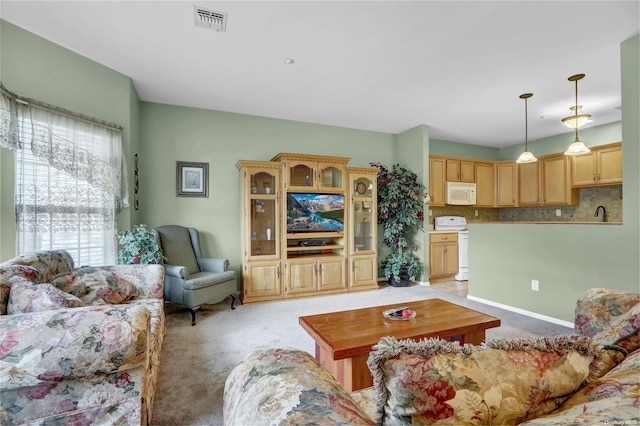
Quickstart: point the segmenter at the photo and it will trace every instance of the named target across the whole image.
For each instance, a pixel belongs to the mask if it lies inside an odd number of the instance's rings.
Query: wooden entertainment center
[[[268,161],[239,160],[236,166],[240,172],[242,194],[241,198],[243,263],[242,272],[244,303],[252,303],[378,289],[377,228],[377,169],[347,167],[349,158],[328,156],[280,153]]]

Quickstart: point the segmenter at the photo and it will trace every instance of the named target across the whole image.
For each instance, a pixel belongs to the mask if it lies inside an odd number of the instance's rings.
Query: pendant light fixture
[[[582,109],[582,105],[578,105],[570,107],[571,115],[568,116],[562,119],[564,125],[572,129],[579,128],[583,127],[585,124],[591,121],[590,119],[591,115],[583,113]]]
[[[525,151],[521,153],[515,163],[529,163],[536,162],[537,158],[528,150],[528,113],[527,102],[528,98],[532,97],[534,95],[531,93],[526,93],[519,96],[520,99],[524,99],[525,103]]]
[[[581,142],[578,135],[579,121],[579,116],[578,111],[582,108],[578,103],[578,81],[586,76],[583,74],[578,74],[568,78],[569,81],[575,81],[575,107],[571,109],[574,111],[573,119],[575,124],[575,138],[574,142],[570,145],[564,155],[579,155],[589,153],[590,149],[586,147],[582,141]],[[565,124],[568,117],[562,120]],[[582,114],[583,116],[586,114]]]

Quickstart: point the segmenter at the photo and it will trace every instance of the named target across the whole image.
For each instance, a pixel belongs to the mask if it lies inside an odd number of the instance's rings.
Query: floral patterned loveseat
[[[33,425],[148,424],[151,418],[155,389],[159,374],[159,357],[165,330],[163,303],[164,268],[160,265],[124,265],[74,268],[74,262],[67,251],[59,250],[38,252],[28,255],[20,256],[0,264],[0,425],[28,424]]]
[[[435,339],[417,341],[383,338],[370,354],[368,364],[374,378],[374,386],[350,394],[308,353],[290,348],[274,348],[254,352],[232,371],[226,382],[224,397],[224,424],[352,424],[493,425],[640,424],[640,294],[594,288],[582,295],[576,306],[575,334],[545,338],[504,340],[498,339],[475,346]]]

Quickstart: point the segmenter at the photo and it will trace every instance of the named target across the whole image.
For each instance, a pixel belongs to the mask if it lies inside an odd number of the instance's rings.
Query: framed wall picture
[[[208,170],[209,164],[207,163],[176,161],[176,172],[177,196],[194,197],[208,197],[208,185],[209,187]]]

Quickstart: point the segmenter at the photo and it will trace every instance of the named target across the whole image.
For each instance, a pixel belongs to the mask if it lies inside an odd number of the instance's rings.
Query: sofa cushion
[[[84,303],[76,297],[68,293],[62,291],[50,284],[34,284],[24,278],[15,276],[9,280],[10,288],[9,299],[7,309],[8,314],[35,312],[65,308],[79,307],[84,306]]]
[[[640,370],[640,349],[630,354],[616,367],[607,374],[594,382],[585,386],[569,398],[559,409],[552,413],[524,423],[526,425],[588,425],[621,425],[638,424],[640,417],[640,413],[638,405],[638,396],[640,392],[640,383],[637,378]]]
[[[385,337],[375,347],[368,360],[377,394],[377,422],[387,424],[432,424],[439,421],[445,424],[515,424],[553,411],[576,390],[587,377],[596,349],[589,338],[572,335],[541,339],[494,340],[478,346],[464,345],[439,339],[427,339],[419,342]]]
[[[1,374],[11,374],[13,380],[3,381],[2,391],[22,389],[26,392],[35,386],[43,386],[42,392],[48,392],[47,386],[66,381],[67,397],[87,399],[99,402],[103,397],[100,392],[109,392],[108,379],[105,375],[134,369],[141,366],[147,368],[150,316],[148,309],[142,305],[107,305],[36,312],[26,315],[5,315],[0,332],[0,340],[5,339],[5,344],[0,346]],[[78,378],[90,378],[105,384],[84,395],[76,395],[72,387]]]
[[[127,302],[136,291],[135,286],[130,282],[119,277],[113,272],[91,267],[84,267],[75,270],[68,274],[57,275],[52,281],[55,286],[78,297],[87,305],[120,304]]]

